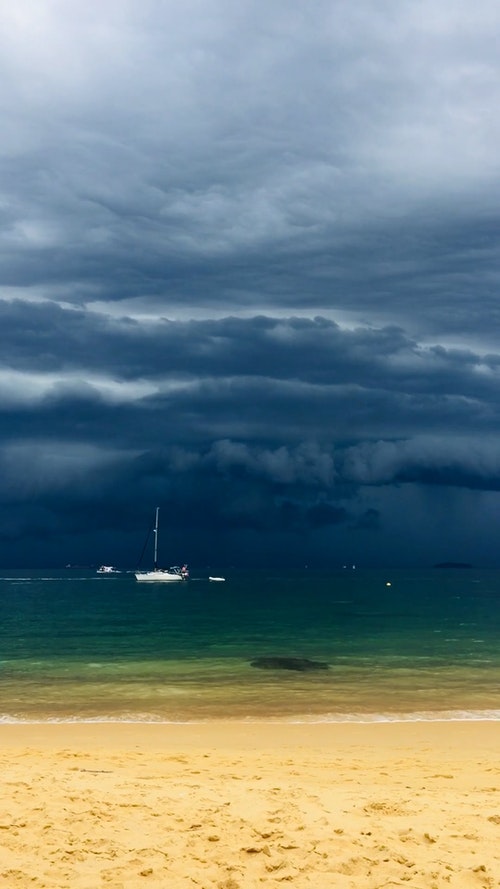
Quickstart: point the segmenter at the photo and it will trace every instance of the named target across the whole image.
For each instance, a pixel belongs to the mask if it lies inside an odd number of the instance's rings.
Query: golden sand
[[[500,723],[440,723],[351,725],[288,725],[215,723],[203,725],[57,725],[0,727],[1,790],[0,801],[0,888],[70,889],[159,889],[251,889],[261,887],[388,889],[404,885],[414,889],[493,889],[500,886]]]

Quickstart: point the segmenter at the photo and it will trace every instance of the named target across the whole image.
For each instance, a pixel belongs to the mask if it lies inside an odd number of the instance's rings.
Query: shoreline
[[[410,880],[415,889],[462,889],[467,886],[489,889],[498,885],[500,814],[500,722],[433,723],[312,724],[240,723],[222,720],[195,724],[0,724],[0,761],[2,777],[0,887],[11,889],[84,889],[105,884],[110,889],[205,887],[209,889],[255,889],[263,883],[273,889],[291,881],[296,889],[313,889],[317,886],[364,889],[401,885]]]
[[[199,726],[224,723],[230,725],[258,726],[263,725],[290,726],[297,725],[302,726],[327,725],[339,726],[346,725],[382,725],[450,723],[493,723],[500,722],[500,710],[495,708],[456,710],[431,710],[400,712],[376,712],[296,714],[266,714],[228,717],[214,716],[170,719],[151,714],[125,714],[77,716],[70,714],[57,716],[53,715],[13,716],[5,713],[0,716],[0,729],[4,726],[84,725],[184,726]]]

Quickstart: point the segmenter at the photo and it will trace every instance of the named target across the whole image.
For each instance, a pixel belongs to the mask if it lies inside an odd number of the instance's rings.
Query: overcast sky
[[[495,0],[270,0],[17,0],[0,11],[0,331],[0,565],[13,566],[116,563],[135,568],[156,506],[161,507],[161,561],[226,569],[232,565],[427,565],[448,560],[500,566],[500,306],[499,283],[500,7]]]

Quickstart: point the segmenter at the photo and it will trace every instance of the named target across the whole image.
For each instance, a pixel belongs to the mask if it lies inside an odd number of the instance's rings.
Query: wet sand
[[[103,886],[113,889],[189,889],[248,889],[279,886],[372,889],[410,885],[414,889],[493,889],[500,886],[500,722],[299,725],[222,723],[196,725],[58,724],[0,726],[1,793],[0,798],[0,888],[94,889]]]

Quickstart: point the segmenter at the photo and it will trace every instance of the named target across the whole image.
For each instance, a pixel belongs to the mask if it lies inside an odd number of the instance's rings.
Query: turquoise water
[[[90,571],[1,571],[0,580],[0,721],[90,720],[197,721],[218,718],[245,720],[271,719],[295,721],[365,721],[383,719],[500,718],[500,572],[451,569],[369,571],[348,569],[328,574],[227,573],[226,583],[214,584],[195,569],[188,584],[138,584],[133,574],[102,576]],[[250,662],[260,656],[299,657],[328,663],[329,669],[312,672],[257,669]]]

